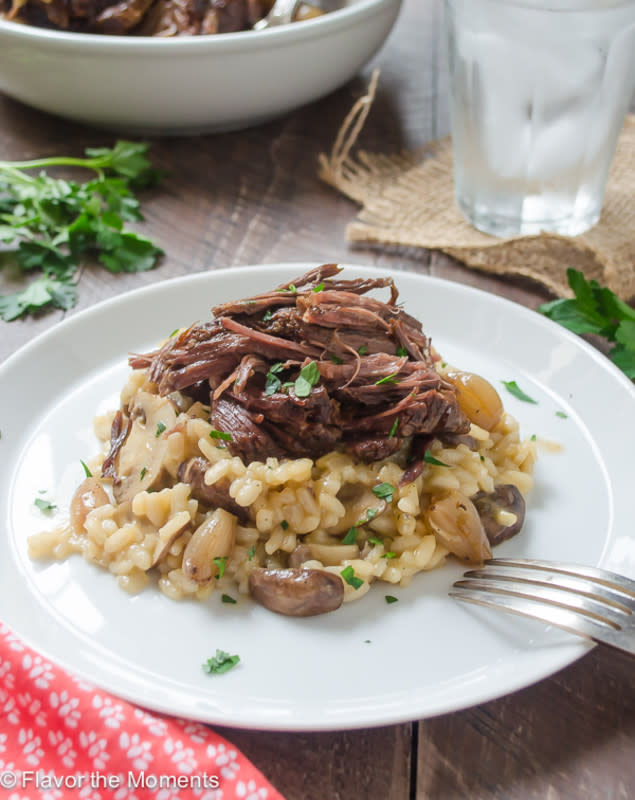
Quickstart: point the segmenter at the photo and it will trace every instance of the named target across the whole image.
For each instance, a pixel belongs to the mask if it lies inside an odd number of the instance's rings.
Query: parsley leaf
[[[510,394],[514,396],[518,399],[522,401],[534,404],[537,404],[537,401],[528,395],[520,388],[515,380],[510,381],[501,381]]]
[[[125,228],[125,222],[142,220],[138,202],[131,189],[156,183],[158,173],[152,169],[146,156],[147,145],[121,141],[112,148],[86,150],[86,158],[54,157],[21,162],[0,161],[0,242],[13,247],[5,253],[23,272],[40,270],[43,274],[20,291],[0,297],[0,317],[7,321],[47,308],[71,309],[77,302],[76,272],[86,259],[96,260],[113,272],[136,272],[154,267],[163,252],[146,238]],[[45,169],[61,166],[81,167],[92,171],[97,176],[84,183],[50,176]],[[37,175],[29,174],[33,170],[39,170]]]
[[[635,310],[615,295],[610,289],[600,286],[596,280],[587,281],[583,273],[570,268],[567,272],[568,284],[575,294],[573,299],[555,300],[541,305],[538,311],[557,323],[577,334],[591,333],[602,337],[614,345],[607,355],[630,379],[635,380]]]
[[[299,375],[294,384],[294,390],[297,397],[305,397],[309,396],[312,389],[319,381],[321,376],[318,365],[315,361],[311,361],[301,369]]]
[[[216,577],[217,580],[223,577],[226,568],[228,557],[224,556],[225,557],[216,557],[212,559],[213,562],[216,566],[218,570]]]
[[[348,531],[344,538],[343,538],[341,543],[344,545],[351,545],[356,543],[358,536],[358,529],[353,525]]]
[[[85,462],[84,461],[80,459],[80,462],[84,470],[86,478],[90,478],[93,477],[92,473]]]
[[[408,355],[408,352],[406,348],[402,346],[399,346],[397,350],[397,354],[399,357],[403,357]]]
[[[161,434],[165,432],[167,426],[161,421],[160,420],[157,424],[155,434],[155,438],[158,438]]]
[[[343,359],[334,354],[330,356],[332,363],[336,364],[338,365],[343,363]]]
[[[359,347],[357,351],[359,355],[364,355],[368,354],[368,349],[367,345],[363,345]]]
[[[373,487],[372,491],[378,498],[387,500],[385,502],[391,503],[393,499],[394,492],[396,491],[395,487],[391,483],[383,482]]]
[[[214,429],[212,429],[209,434],[210,438],[214,439],[218,439],[224,441],[234,441],[230,433],[221,431]]]
[[[239,663],[240,659],[239,655],[231,655],[223,650],[217,649],[214,657],[208,659],[202,666],[203,670],[209,674],[222,674],[227,672],[233,668]]]
[[[256,549],[255,545],[253,545],[249,548],[248,553],[248,561],[251,561],[253,558],[255,553],[255,549]]]
[[[395,384],[399,383],[396,378],[397,373],[393,373],[386,376],[376,381],[374,385],[391,384]]]
[[[237,600],[235,599],[231,596],[226,594],[222,594],[221,599],[222,603],[229,604],[237,604]]]
[[[452,466],[440,460],[435,458],[431,453],[429,449],[426,449],[423,458],[424,461],[432,465],[447,467],[451,467]]]
[[[268,397],[276,392],[280,391],[282,384],[281,380],[277,376],[284,368],[284,363],[278,362],[271,366],[266,376],[265,383],[265,390],[264,394]]]
[[[398,602],[398,598],[395,597],[390,595],[385,595],[385,600],[387,604],[391,604],[393,603]]]
[[[349,565],[340,572],[340,574],[345,582],[350,585],[356,590],[357,590],[363,585],[364,581],[356,576],[355,576],[353,567]]]
[[[36,311],[47,306],[67,311],[75,305],[77,298],[77,288],[75,284],[49,277],[45,275],[33,281],[23,290],[8,295],[0,296],[0,317],[6,321],[11,321],[19,317]]]
[[[564,412],[560,410],[559,410],[555,412],[555,415],[561,418],[566,419],[568,418],[568,415]]]
[[[399,421],[399,417],[396,417],[391,428],[388,439],[389,438],[393,438],[395,435],[398,429]]]
[[[46,513],[54,511],[57,507],[55,504],[48,500],[41,498],[36,498],[34,501],[34,505],[41,511]]]

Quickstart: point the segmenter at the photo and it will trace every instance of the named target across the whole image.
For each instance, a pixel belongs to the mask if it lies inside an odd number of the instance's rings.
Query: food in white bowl
[[[7,20],[57,30],[113,35],[170,36],[211,35],[249,30],[269,13],[273,6],[273,0],[178,0],[124,0],[110,3],[106,0],[88,0],[84,2],[67,2],[63,0],[0,0],[0,12]],[[302,3],[294,15],[294,22],[319,16],[333,9]]]
[[[414,575],[442,564],[449,553],[474,564],[490,557],[492,547],[521,532],[536,452],[535,441],[521,439],[517,421],[506,412],[496,390],[482,377],[448,367],[433,349],[419,322],[397,305],[397,290],[391,278],[341,280],[337,265],[321,266],[262,295],[214,307],[215,320],[174,332],[156,351],[129,357],[134,370],[122,391],[120,409],[97,419],[96,430],[105,447],[88,465],[86,480],[75,490],[67,523],[29,538],[31,557],[63,559],[75,551],[111,572],[125,590],[140,591],[154,578],[167,597],[207,599],[215,592],[228,604],[247,594],[270,610],[292,616],[311,616],[334,610],[365,595],[375,581],[406,587]],[[369,290],[390,288],[389,302],[365,296]]]
[[[0,91],[38,109],[92,125],[135,134],[189,134],[237,129],[258,124],[322,97],[351,79],[381,47],[398,16],[401,0],[346,0],[343,7],[318,17],[260,31],[248,30],[217,35],[179,36],[105,36],[101,34],[55,30],[0,19]]]

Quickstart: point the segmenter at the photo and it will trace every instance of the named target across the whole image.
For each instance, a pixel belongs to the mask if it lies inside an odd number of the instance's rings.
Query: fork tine
[[[528,586],[552,588],[567,592],[605,603],[618,611],[628,614],[632,614],[635,597],[632,601],[629,595],[583,576],[574,576],[569,572],[540,571],[534,568],[517,567],[509,568],[508,562],[498,568],[489,560],[482,568],[468,571],[464,574],[464,578],[481,579],[492,581],[521,583]]]
[[[580,616],[576,612],[533,599],[528,599],[511,596],[495,595],[487,591],[467,589],[460,589],[456,591],[449,591],[450,596],[462,601],[498,610],[502,610],[550,624],[570,632],[598,642],[603,642],[616,646],[610,635],[611,629]]]
[[[595,567],[583,566],[557,561],[546,561],[530,559],[496,558],[487,561],[486,565],[524,568],[544,572],[557,573],[574,577],[585,577],[625,595],[635,601],[635,581],[619,574]]]
[[[468,578],[454,583],[454,588],[492,593],[497,596],[517,598],[522,601],[537,602],[550,607],[556,607],[580,615],[591,622],[619,631],[631,616],[629,609],[620,610],[567,590],[562,590],[558,587],[541,584],[536,588],[537,584],[517,578],[500,581],[492,577],[484,580]]]

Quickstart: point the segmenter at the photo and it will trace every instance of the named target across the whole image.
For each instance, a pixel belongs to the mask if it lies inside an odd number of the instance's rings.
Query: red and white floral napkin
[[[227,741],[202,724],[150,713],[98,689],[50,663],[27,646],[0,622],[0,798],[11,800],[149,800],[284,800],[252,763]]]

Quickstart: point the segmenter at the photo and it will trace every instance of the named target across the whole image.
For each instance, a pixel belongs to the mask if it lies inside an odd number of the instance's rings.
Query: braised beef
[[[254,23],[265,16],[271,4],[268,0],[123,0],[112,4],[105,0],[5,0],[0,5],[0,11],[4,8],[9,19],[37,26],[80,32],[100,33],[114,35],[132,34],[146,36],[172,36],[226,33],[251,29]]]
[[[429,341],[418,322],[397,304],[398,292],[390,278],[345,281],[337,277],[341,268],[328,263],[266,294],[214,306],[214,321],[195,325],[175,336],[155,352],[130,356],[131,367],[146,369],[162,395],[178,390],[200,399],[202,387],[207,386],[212,426],[232,437],[223,443],[232,454],[241,456],[246,462],[274,457],[318,457],[334,449],[342,449],[365,461],[379,460],[409,447],[415,458],[421,458],[421,447],[435,438],[456,437],[469,433],[470,424],[458,405],[455,389],[437,372]],[[391,292],[387,303],[365,295],[369,290],[388,288]]]

